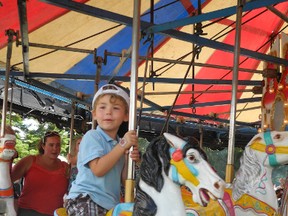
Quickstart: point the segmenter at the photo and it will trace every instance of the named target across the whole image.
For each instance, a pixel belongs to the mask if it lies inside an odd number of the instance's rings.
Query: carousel
[[[216,42],[211,43],[203,37],[204,33],[199,33],[199,24],[203,18],[201,10],[201,1],[198,2],[197,16],[192,19],[185,18],[164,24],[154,25],[145,21],[141,21],[141,2],[137,0],[133,1],[133,18],[124,16],[119,17],[112,13],[100,11],[92,8],[81,1],[67,1],[45,0],[46,3],[77,11],[82,3],[86,14],[131,25],[132,29],[131,47],[121,54],[121,59],[115,70],[123,66],[127,58],[131,58],[130,67],[129,81],[125,83],[125,79],[120,80],[125,88],[129,85],[130,101],[129,130],[138,130],[139,124],[138,120],[144,110],[150,110],[143,106],[145,99],[146,77],[139,77],[139,60],[153,59],[153,51],[146,59],[139,57],[139,38],[147,37],[145,42],[150,41],[154,34],[160,33],[178,40],[195,43],[192,60],[187,63],[188,67],[172,106],[166,107],[164,112],[166,119],[162,122],[163,128],[156,137],[152,139],[143,155],[138,175],[136,180],[134,161],[128,160],[128,173],[125,185],[125,196],[124,201],[108,212],[106,216],[130,216],[135,215],[146,216],[186,216],[217,215],[221,216],[264,215],[275,215],[284,216],[288,215],[287,205],[288,199],[288,176],[284,181],[282,187],[284,193],[279,198],[276,193],[274,184],[272,180],[273,169],[288,164],[288,135],[287,131],[288,117],[288,34],[280,33],[274,36],[268,54],[254,52],[241,48],[241,23],[244,12],[265,6],[287,22],[287,11],[282,15],[272,6],[277,3],[281,4],[286,1],[249,1],[245,4],[239,0],[235,8],[235,30],[233,46]],[[65,97],[58,97],[61,90],[54,87],[50,87],[43,90],[40,83],[32,80],[27,86],[29,74],[28,48],[23,51],[23,69],[24,79],[13,79],[18,76],[15,67],[11,67],[11,57],[13,38],[19,39],[19,34],[13,31],[7,30],[8,40],[6,70],[3,79],[1,139],[0,146],[0,198],[6,205],[6,216],[17,216],[14,208],[13,185],[10,179],[10,170],[11,160],[16,153],[15,144],[15,135],[5,132],[8,102],[12,103],[10,90],[12,84],[18,83],[32,91],[38,91],[64,103],[69,109],[60,105],[62,115],[71,120],[71,132],[75,125],[75,106],[77,111],[87,112],[90,108],[83,92],[69,98],[70,94],[64,93]],[[226,66],[221,68],[231,71],[231,88],[222,90],[231,96],[228,107],[229,111],[216,115],[218,107],[209,116],[196,114],[197,102],[194,93],[198,94],[192,82],[192,95],[189,99],[189,114],[185,105],[183,113],[179,102],[188,99],[185,95],[179,96],[190,69],[198,63],[194,61],[202,47],[206,45],[211,48],[232,52],[232,66]],[[261,113],[258,117],[260,123],[257,127],[257,132],[245,145],[238,170],[234,171],[235,130],[238,124],[248,125],[243,122],[236,121],[237,104],[240,89],[243,93],[244,89],[238,88],[240,59],[241,55],[262,60],[264,65],[261,73],[263,80],[255,84],[261,84]],[[179,130],[169,130],[169,124],[175,120],[178,125],[186,123],[188,119],[199,125],[204,124],[212,124],[218,128],[228,126],[229,136],[227,143],[228,153],[225,179],[221,178],[209,162],[201,142],[202,136],[200,131],[199,144],[191,143],[180,134]],[[96,73],[93,88],[95,92],[104,81],[113,82],[112,73],[108,78],[97,73],[101,71],[103,61],[98,58],[94,58]],[[191,35],[183,32],[175,32],[179,26],[198,23],[198,31]],[[22,42],[17,41],[20,46],[24,47],[29,46],[26,26],[21,24]],[[55,209],[54,215],[63,216],[67,215],[65,208]],[[25,11],[21,9],[19,0],[19,14],[25,20]],[[159,110],[163,110],[163,106],[147,101]],[[217,15],[211,11],[209,19],[215,19]],[[45,107],[46,112],[53,115],[54,110]],[[203,102],[200,112],[204,112],[202,108],[210,102]],[[227,9],[223,13],[227,15],[232,12]],[[242,72],[252,72],[247,69],[241,68]],[[139,81],[143,81],[141,88],[138,87]],[[95,53],[88,52],[95,57],[99,57]],[[148,49],[153,50],[152,42]],[[77,75],[70,74],[76,80]],[[58,104],[53,103],[53,109]],[[54,49],[61,49],[60,45]],[[213,90],[212,94],[220,90]],[[44,111],[39,109],[40,115]],[[72,51],[81,51],[76,48]],[[96,126],[91,121],[92,127]],[[87,52],[84,48],[81,52]],[[53,92],[47,93],[48,89]],[[210,3],[205,1],[204,5]],[[65,81],[60,84],[64,85]],[[106,51],[110,55],[114,55]]]

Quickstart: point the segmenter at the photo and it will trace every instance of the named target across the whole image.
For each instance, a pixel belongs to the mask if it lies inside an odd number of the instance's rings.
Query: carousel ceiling
[[[132,0],[123,1],[51,0],[40,1],[36,0],[21,0],[15,1],[1,0],[0,13],[0,65],[2,97],[6,70],[10,71],[9,102],[13,101],[13,109],[25,115],[33,115],[41,119],[49,119],[61,125],[69,126],[72,113],[76,122],[75,127],[80,130],[86,130],[90,121],[90,108],[91,98],[98,87],[108,82],[113,82],[129,91],[130,87],[133,4]],[[170,112],[169,129],[187,134],[197,133],[204,128],[208,137],[212,137],[218,145],[227,141],[231,104],[235,37],[236,29],[237,1],[207,0],[155,0],[151,1],[141,1],[141,13],[140,20],[141,38],[139,42],[138,93],[144,92],[145,97],[137,102],[140,130],[144,135],[149,133],[151,137],[158,134],[167,120],[166,115]],[[284,0],[248,0],[241,8],[242,12],[240,28],[241,36],[237,91],[236,138],[236,142],[246,142],[256,132],[260,124],[263,71],[263,62],[270,62],[288,66],[287,61],[282,58],[266,55],[275,38],[282,32],[287,33],[288,2]]]

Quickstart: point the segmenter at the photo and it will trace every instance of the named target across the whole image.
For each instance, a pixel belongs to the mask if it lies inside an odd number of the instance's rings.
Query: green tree
[[[20,115],[13,112],[10,114],[8,111],[6,122],[7,125],[11,125],[15,132],[17,137],[16,142],[16,149],[18,153],[18,158],[13,161],[16,162],[25,156],[38,154],[38,145],[40,141],[44,136],[47,131],[56,131],[60,134],[62,142],[60,155],[66,156],[68,152],[69,148],[70,134],[70,128],[59,128],[54,124],[50,122],[40,122],[32,117],[24,118]],[[34,123],[37,126],[32,127]],[[32,123],[29,124],[27,120]],[[0,122],[3,120],[1,118]],[[79,134],[74,134],[77,135]]]

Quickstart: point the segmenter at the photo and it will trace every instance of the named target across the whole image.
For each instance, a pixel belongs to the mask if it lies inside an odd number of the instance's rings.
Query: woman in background
[[[69,164],[58,159],[61,148],[61,138],[57,131],[53,131],[49,132],[46,132],[43,138],[39,143],[39,155],[30,155],[20,160],[12,169],[11,177],[13,182],[24,177],[24,184],[23,189],[18,200],[18,216],[47,216],[53,215],[54,210],[63,206],[63,197],[66,192],[67,194],[69,175]]]

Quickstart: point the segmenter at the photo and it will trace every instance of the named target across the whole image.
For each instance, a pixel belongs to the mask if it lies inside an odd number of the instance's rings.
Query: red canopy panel
[[[28,31],[31,32],[38,28],[68,12],[68,10],[45,3],[41,2],[38,0],[30,0],[26,1],[27,13],[28,27]],[[20,29],[19,22],[19,17],[17,8],[18,8],[16,0],[2,0],[2,7],[0,7],[0,29],[6,29],[4,30],[11,29],[18,30]],[[0,48],[3,48],[7,43],[7,38],[5,35],[5,31],[1,31],[0,34]],[[83,3],[88,1],[86,0],[75,0],[77,2]]]
[[[259,48],[269,40],[273,32],[278,32],[283,24],[284,21],[271,12],[264,8],[254,10],[243,15],[241,31],[241,48],[257,51],[265,54],[271,44],[268,43],[260,49]],[[216,80],[223,79],[232,80],[233,76],[233,71],[211,68],[207,68],[203,67],[196,75],[196,79],[209,79]],[[206,63],[233,67],[233,62],[234,54],[225,52],[219,50],[215,50]],[[231,100],[231,93],[226,93],[208,94],[202,93],[204,94],[194,94],[195,103],[213,102],[221,100]],[[196,114],[203,115],[214,113],[230,112],[230,104],[226,105],[205,107],[196,107]],[[217,90],[228,90],[232,91],[232,85],[198,85],[194,84],[194,91]],[[240,67],[242,68],[257,69],[260,62],[256,59],[248,58],[245,56],[240,56]],[[189,104],[192,98],[191,94],[183,94],[178,97],[176,104],[177,105]],[[230,32],[223,41],[224,43],[233,45],[235,40],[235,31]],[[254,73],[243,72],[239,71],[238,80],[250,80]],[[286,15],[288,14],[288,2],[285,2],[274,7]],[[183,91],[192,91],[192,85],[188,85]],[[192,108],[187,109],[181,109],[182,112],[192,113]],[[217,117],[224,118],[229,118],[230,114],[223,114]],[[257,16],[262,10],[267,10],[266,12]],[[242,93],[238,93],[237,96],[238,100],[241,97]],[[245,86],[239,86],[238,89],[245,89]],[[257,40],[249,40],[252,38],[257,38]],[[251,20],[246,23],[245,22],[250,19]],[[255,17],[254,19],[250,18]]]

